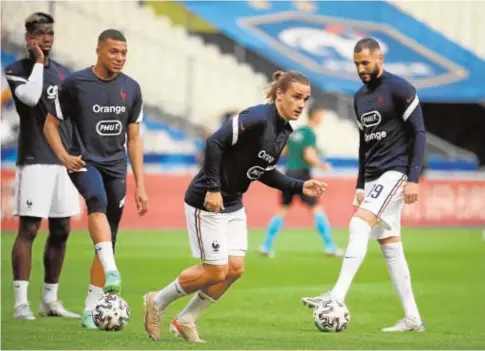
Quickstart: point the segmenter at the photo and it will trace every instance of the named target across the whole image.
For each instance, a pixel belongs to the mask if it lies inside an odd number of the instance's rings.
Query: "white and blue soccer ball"
[[[342,302],[332,299],[330,299],[323,302],[314,308],[313,317],[315,325],[319,331],[326,332],[340,332],[347,328],[350,322],[350,313],[346,305]]]
[[[100,330],[109,331],[118,331],[122,330],[129,320],[130,316],[130,311],[129,306],[126,301],[117,295],[108,294],[104,294],[97,302],[93,310],[93,320],[95,324]]]

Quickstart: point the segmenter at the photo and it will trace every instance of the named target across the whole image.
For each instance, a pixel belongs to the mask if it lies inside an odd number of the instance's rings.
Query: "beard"
[[[370,74],[370,79],[371,81],[375,81],[377,78],[379,74],[379,68],[377,64],[376,64],[373,70]]]
[[[366,81],[363,81],[365,84],[370,85],[374,84],[378,79],[379,73],[379,68],[377,63],[376,63],[373,69],[369,74],[369,81],[365,82]]]

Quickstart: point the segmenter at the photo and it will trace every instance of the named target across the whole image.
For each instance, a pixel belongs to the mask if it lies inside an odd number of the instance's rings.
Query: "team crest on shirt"
[[[125,89],[121,88],[120,91],[120,96],[122,100],[122,101],[126,101],[127,97],[127,93]]]
[[[379,112],[375,110],[362,114],[360,120],[361,120],[361,124],[366,127],[370,127],[378,125],[381,123],[382,118]]]

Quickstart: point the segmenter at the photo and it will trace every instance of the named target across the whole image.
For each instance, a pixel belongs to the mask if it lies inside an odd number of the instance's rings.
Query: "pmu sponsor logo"
[[[374,110],[363,114],[362,116],[361,114],[361,123],[366,127],[370,127],[378,125],[381,123],[382,118],[379,112]]]
[[[122,124],[120,121],[114,120],[102,120],[104,121],[99,121],[96,125],[96,130],[99,135],[104,136],[113,136],[120,135],[122,131]]]
[[[269,154],[264,150],[261,150],[258,154],[258,158],[262,159],[267,162],[270,163],[272,163],[275,159],[274,157]]]
[[[94,113],[113,113],[119,115],[117,114],[125,113],[126,111],[126,106],[103,106],[96,104],[92,108]]]
[[[247,172],[247,177],[252,180],[257,180],[264,174],[265,170],[266,169],[260,166],[252,166]]]
[[[384,131],[380,131],[382,132],[376,132],[368,134],[365,134],[365,141],[366,143],[374,140],[379,141],[387,137],[387,133]]]
[[[58,93],[58,86],[56,85],[52,85],[48,86],[48,87],[46,91],[48,99],[53,100],[57,97]]]

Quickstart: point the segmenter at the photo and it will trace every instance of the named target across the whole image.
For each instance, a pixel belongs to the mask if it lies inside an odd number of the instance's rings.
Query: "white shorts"
[[[75,216],[80,213],[79,195],[77,190],[72,183],[65,168],[59,165],[23,165],[16,168],[15,190],[13,212],[13,216],[27,216],[43,218],[59,218]]]
[[[383,174],[377,179],[373,181],[365,183],[365,197],[360,207],[371,212],[379,218],[380,223],[372,229],[371,238],[376,239],[382,239],[393,236],[400,236],[401,228],[401,214],[404,203],[404,185],[408,177],[402,173],[395,171],[388,171]]]
[[[214,265],[224,265],[228,264],[228,256],[240,256],[244,257],[247,250],[247,227],[246,214],[244,208],[231,213],[214,213],[194,208],[188,204],[184,204],[188,232],[192,255],[195,258],[200,258],[203,263]]]

